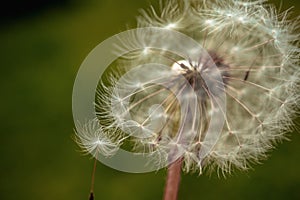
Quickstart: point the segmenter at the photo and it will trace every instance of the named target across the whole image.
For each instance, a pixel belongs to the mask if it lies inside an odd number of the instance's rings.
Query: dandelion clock
[[[188,173],[207,174],[215,172],[220,176],[225,176],[236,170],[247,170],[250,166],[263,160],[279,141],[286,139],[286,134],[294,128],[293,120],[299,112],[299,56],[297,22],[288,20],[288,12],[277,13],[274,7],[262,0],[253,1],[229,0],[222,1],[212,0],[162,0],[158,9],[152,7],[141,11],[137,19],[137,27],[113,36],[100,44],[91,52],[82,65],[75,82],[73,96],[73,112],[76,128],[76,141],[84,151],[108,166],[121,171],[133,173],[141,173],[159,170],[166,167],[167,173],[164,200],[177,200],[181,171]],[[92,186],[90,199],[94,199]]]

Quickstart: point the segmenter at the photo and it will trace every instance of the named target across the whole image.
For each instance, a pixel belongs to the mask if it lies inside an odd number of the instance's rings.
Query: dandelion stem
[[[94,200],[94,188],[95,176],[96,168],[97,160],[98,159],[94,158],[94,164],[92,174],[91,186],[90,191],[90,195],[89,200]]]
[[[181,158],[176,161],[170,164],[168,168],[167,177],[164,194],[164,200],[177,200],[178,193],[181,176],[182,159]]]

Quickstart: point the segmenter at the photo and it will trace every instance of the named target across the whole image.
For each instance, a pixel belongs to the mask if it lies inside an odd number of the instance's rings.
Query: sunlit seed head
[[[293,23],[286,21],[286,13],[278,15],[273,7],[266,5],[263,0],[253,1],[226,0],[220,1],[191,0],[178,3],[174,0],[162,1],[161,10],[157,11],[152,7],[144,12],[138,18],[138,28],[151,27],[157,27],[165,29],[173,29],[187,35],[201,44],[205,52],[198,52],[198,59],[191,60],[189,54],[195,54],[194,49],[187,49],[185,57],[174,55],[168,51],[150,48],[152,43],[158,43],[167,48],[169,45],[157,35],[148,38],[142,33],[135,35],[124,41],[125,47],[131,48],[137,46],[146,47],[139,51],[124,56],[126,61],[121,60],[117,69],[124,69],[129,71],[131,66],[139,66],[145,63],[160,63],[169,67],[173,74],[168,80],[163,82],[169,88],[164,88],[157,84],[149,84],[152,80],[146,79],[153,73],[150,66],[142,78],[135,76],[128,76],[122,81],[123,85],[113,85],[109,87],[104,84],[99,85],[107,92],[97,94],[96,106],[103,109],[99,114],[100,121],[104,121],[101,131],[95,130],[96,137],[84,128],[82,146],[90,151],[97,151],[111,156],[119,146],[122,141],[128,139],[136,151],[140,150],[145,153],[153,153],[159,150],[166,152],[171,149],[182,153],[184,161],[183,169],[188,172],[198,171],[200,174],[205,171],[211,172],[216,170],[222,174],[230,173],[235,169],[247,170],[251,163],[258,162],[265,157],[274,144],[286,137],[285,133],[291,130],[299,104],[299,54],[298,41],[299,35],[295,33],[297,22]],[[212,120],[214,113],[218,113],[224,117],[224,125],[219,137],[208,154],[202,157],[202,153],[208,145],[206,138],[212,136],[208,135],[209,125],[219,123]],[[198,127],[180,132],[182,116],[190,116],[182,112],[178,97],[188,106],[187,113],[194,111],[200,118]],[[226,98],[226,110],[217,107],[218,99],[224,93]],[[196,123],[192,117],[183,120],[188,127],[193,127]],[[165,77],[165,72],[161,71],[153,80]],[[112,82],[117,82],[121,75],[111,77]],[[126,94],[126,88],[134,89],[130,94]],[[162,155],[158,160],[166,160],[166,153]],[[197,104],[192,103],[195,92]],[[187,90],[187,84],[194,91]],[[177,131],[182,134],[176,135]]]

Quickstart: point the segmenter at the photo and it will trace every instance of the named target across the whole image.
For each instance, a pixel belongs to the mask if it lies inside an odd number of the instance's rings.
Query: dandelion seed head
[[[275,9],[263,0],[252,1],[248,0],[227,0],[223,1],[191,0],[179,1],[178,0],[161,1],[160,8],[151,7],[141,11],[141,15],[137,17],[137,28],[155,27],[175,30],[190,37],[203,46],[204,52],[197,49],[186,49],[186,55],[175,55],[166,50],[171,44],[166,43],[161,34],[145,35],[142,31],[128,36],[127,40],[123,40],[119,49],[137,49],[123,57],[118,64],[118,70],[130,71],[132,74],[108,74],[111,84],[100,83],[96,103],[97,112],[102,128],[95,130],[85,127],[80,135],[83,147],[89,152],[98,151],[109,156],[116,152],[123,140],[129,139],[134,150],[149,154],[159,165],[172,157],[182,155],[185,171],[202,173],[215,171],[221,175],[232,173],[234,169],[247,170],[252,163],[258,163],[267,156],[269,151],[293,129],[293,118],[298,114],[300,97],[299,93],[300,85],[299,56],[297,22],[287,21],[287,11],[279,15]],[[160,63],[169,67],[169,71],[162,70],[156,71],[151,70],[151,64],[141,75],[130,66],[142,66],[146,63]],[[225,120],[218,138],[208,130],[212,127],[216,127],[221,123],[213,118],[218,114]],[[221,94],[225,95],[226,104],[224,110],[220,104]],[[173,46],[183,49],[184,45],[175,40]],[[154,43],[166,48],[158,49],[151,48]],[[196,113],[195,117],[189,113]]]

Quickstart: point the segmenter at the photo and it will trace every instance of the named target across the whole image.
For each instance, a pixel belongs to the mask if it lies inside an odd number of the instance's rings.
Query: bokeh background
[[[72,139],[74,123],[72,118],[71,103],[73,83],[81,63],[87,54],[99,43],[109,37],[126,29],[126,26],[134,27],[136,17],[139,8],[146,8],[150,3],[157,4],[157,0],[88,0],[84,1],[76,0],[45,0],[41,1],[33,0],[12,0],[1,3],[0,14],[0,60],[1,69],[0,88],[1,92],[0,117],[1,128],[0,159],[0,200],[33,200],[37,199],[50,200],[81,200],[88,199],[93,161],[89,156],[83,156]],[[229,199],[233,200],[262,199],[300,199],[300,133],[295,132],[290,134],[291,141],[286,141],[273,151],[269,159],[248,172],[238,172],[224,179],[220,179],[215,175],[209,176],[200,176],[187,174],[183,176],[179,195],[179,199],[189,200],[202,199]],[[161,170],[155,173],[141,174],[129,174],[116,171],[98,163],[95,188],[96,200],[115,200],[119,199],[142,200],[154,200],[162,198],[166,170]],[[300,14],[300,1],[282,1],[282,10],[294,6],[292,17]],[[272,0],[278,7],[281,1]]]

